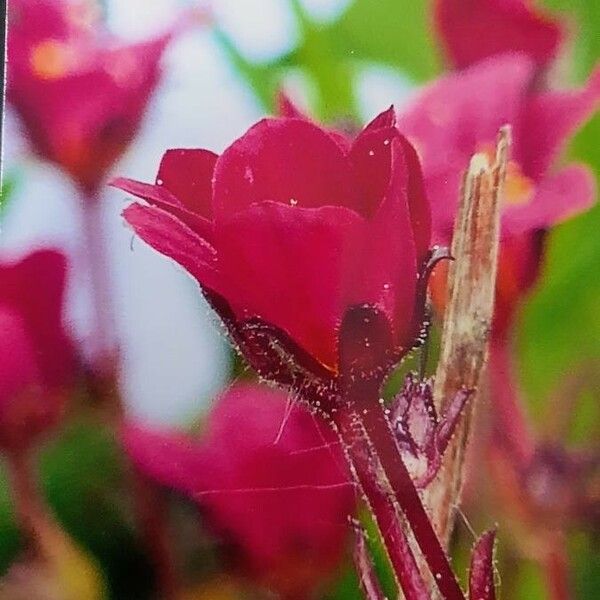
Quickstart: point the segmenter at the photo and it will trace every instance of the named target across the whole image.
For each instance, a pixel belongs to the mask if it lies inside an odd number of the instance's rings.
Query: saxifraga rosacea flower
[[[441,244],[449,244],[457,209],[462,176],[471,156],[476,152],[490,152],[499,127],[506,123],[513,127],[513,148],[505,185],[494,328],[496,333],[504,332],[510,324],[519,301],[535,281],[542,261],[544,232],[550,227],[587,209],[595,201],[595,179],[588,166],[577,164],[555,167],[561,150],[572,135],[598,107],[600,99],[600,73],[596,72],[582,89],[538,91],[533,88],[536,66],[528,57],[518,54],[504,54],[484,60],[465,70],[442,78],[425,89],[419,97],[398,116],[398,127],[416,147],[422,160],[426,191],[431,201],[433,240]],[[441,269],[432,278],[434,297],[439,305],[446,285]]]
[[[225,392],[216,402],[208,416],[203,435],[197,439],[183,433],[155,430],[133,423],[126,426],[123,437],[126,449],[139,470],[153,481],[184,494],[198,505],[206,526],[220,538],[228,552],[230,567],[239,574],[290,597],[304,597],[334,573],[343,556],[348,536],[348,518],[354,513],[355,493],[340,448],[332,431],[302,407],[292,406],[284,393],[253,384],[237,384]]]
[[[293,390],[298,397],[335,424],[357,478],[368,498],[403,590],[426,589],[399,522],[398,505],[404,513],[443,598],[465,598],[402,457],[402,447],[378,401],[382,382],[393,366],[417,343],[424,327],[427,280],[433,264],[445,255],[441,249],[430,249],[431,223],[418,154],[397,129],[392,107],[373,120],[352,142],[339,133],[327,131],[301,117],[262,120],[218,156],[206,150],[174,149],[164,155],[154,185],[118,178],[112,184],[147,201],[132,204],[123,212],[126,220],[149,245],[182,265],[196,279],[248,362],[261,376]],[[434,472],[437,451],[443,452],[443,443],[432,452],[423,447],[430,474]],[[383,469],[376,469],[373,456],[378,458]],[[388,484],[395,501],[384,490]]]
[[[386,370],[415,345],[423,324],[427,272],[431,262],[429,208],[424,192],[420,167],[416,152],[397,129],[392,108],[374,119],[352,143],[301,118],[263,119],[218,156],[207,150],[176,149],[165,152],[154,185],[118,178],[112,184],[145,200],[147,204],[133,203],[123,212],[126,220],[146,243],[181,264],[194,276],[252,366],[265,377],[310,394],[308,387],[318,379],[320,388],[333,385],[340,371],[339,340],[343,320],[357,333],[356,347],[349,352],[358,364],[361,360],[360,347],[378,363],[357,368]],[[369,329],[369,318],[377,322],[377,340],[357,331]]]
[[[54,425],[60,417],[73,375],[74,357],[72,343],[62,323],[63,300],[66,266],[64,256],[54,250],[41,250],[32,253],[17,262],[0,262],[0,347],[2,359],[0,363],[0,447],[5,450],[18,451],[25,450],[38,437]]]
[[[43,158],[59,166],[87,193],[95,192],[110,168],[123,153],[139,128],[151,95],[158,83],[160,74],[159,61],[175,29],[151,40],[125,45],[109,34],[98,20],[99,10],[94,3],[86,0],[11,0],[9,6],[7,99],[18,114],[34,151]]]

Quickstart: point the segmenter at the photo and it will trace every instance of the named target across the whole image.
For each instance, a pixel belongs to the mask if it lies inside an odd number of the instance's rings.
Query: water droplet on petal
[[[374,156],[374,154],[375,154],[373,150],[371,150],[368,152],[369,156]]]
[[[289,200],[289,204],[292,206],[296,206],[298,204],[298,200],[294,198],[290,198]]]
[[[163,185],[163,180],[161,179],[157,179],[156,182],[156,184],[160,186]]]

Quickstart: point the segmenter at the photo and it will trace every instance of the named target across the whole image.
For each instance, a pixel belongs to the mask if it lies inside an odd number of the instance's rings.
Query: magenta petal
[[[156,181],[156,185],[165,187],[190,211],[211,220],[212,212],[212,179],[215,166],[218,156],[211,151],[200,149],[170,149],[163,155]]]
[[[317,209],[307,209],[271,202],[263,202],[238,213],[224,223],[217,223],[216,243],[219,259],[219,267],[227,291],[222,294],[231,301],[234,310],[239,318],[255,317],[282,329],[303,348],[323,363],[334,369],[337,362],[336,335],[342,311],[342,268],[347,262],[347,255],[352,249],[352,244],[366,224],[358,214],[344,207],[324,207]]]
[[[495,539],[496,535],[494,530],[485,532],[478,540],[472,552],[469,577],[469,600],[495,600],[496,596],[495,592],[494,571],[493,559]]]
[[[451,63],[458,68],[464,68],[487,57],[507,52],[521,52],[528,55],[540,65],[546,64],[556,56],[563,33],[561,24],[536,11],[523,0],[437,0],[436,4],[435,19],[442,43]]]
[[[28,255],[20,261],[10,264],[0,265],[0,303],[20,315],[27,328],[45,384],[51,387],[65,385],[71,376],[74,365],[73,347],[63,327],[62,318],[67,264],[64,255],[54,250],[39,250]]]
[[[402,345],[410,343],[409,338],[414,328],[412,320],[415,306],[417,271],[416,254],[407,196],[408,174],[400,139],[393,139],[391,145],[392,172],[385,197],[372,221],[368,225],[359,251],[348,256],[347,278],[345,282],[344,303],[348,305],[367,303],[374,304],[386,313],[392,325],[396,342]]]
[[[253,203],[269,200],[292,206],[312,208],[328,205],[356,208],[358,201],[348,159],[333,137],[308,121],[296,119],[266,119],[259,122],[225,151],[217,161],[214,184],[214,209],[215,220],[244,209]]]
[[[600,69],[597,69],[583,88],[576,90],[546,92],[532,96],[527,105],[522,125],[515,138],[515,155],[527,176],[538,180],[548,169],[570,136],[596,111],[600,108]]]
[[[531,202],[522,206],[514,205],[505,206],[502,216],[503,233],[510,236],[530,231],[548,228],[586,210],[595,202],[596,194],[596,184],[594,175],[587,166],[574,164],[564,168],[556,174],[545,177],[540,183]]]
[[[159,208],[143,206],[137,203],[133,203],[123,211],[123,216],[128,223],[143,240],[160,253],[173,259],[187,270],[204,287],[219,292],[219,279],[217,271],[216,256],[214,248],[205,240],[171,214]]]
[[[407,110],[398,115],[398,129],[407,136],[418,152],[422,162],[427,194],[430,200],[435,233],[439,240],[441,230],[451,229],[458,201],[462,173],[467,166],[472,154],[493,147],[499,128],[506,123],[516,125],[520,123],[523,103],[534,71],[534,64],[522,55],[504,55],[485,60],[464,71],[441,78],[426,89]]]
[[[108,185],[122,190],[137,197],[145,200],[149,203],[164,209],[168,210],[172,208],[183,208],[183,204],[165,187],[154,185],[123,177],[117,177],[110,181]]]
[[[430,249],[432,220],[430,204],[426,194],[423,175],[419,158],[415,149],[404,136],[399,136],[408,172],[407,190],[410,215],[415,245],[417,254],[418,268],[421,269]]]
[[[199,449],[197,444],[188,436],[176,431],[156,431],[135,423],[126,423],[121,432],[121,440],[127,453],[137,469],[147,477],[166,487],[172,488],[192,497],[200,486],[200,481],[206,478],[206,470],[209,465]]]
[[[391,141],[399,136],[397,130],[393,127],[381,127],[376,129],[366,129],[360,133],[351,148],[349,156],[351,161],[355,179],[358,185],[360,201],[360,213],[370,218],[374,215],[382,201],[389,184],[391,160]]]
[[[212,224],[206,219],[198,214],[189,211],[169,190],[162,186],[149,184],[126,178],[118,177],[109,182],[110,186],[120,189],[128,193],[145,200],[150,204],[168,212],[184,223],[200,236],[210,241],[212,240]]]

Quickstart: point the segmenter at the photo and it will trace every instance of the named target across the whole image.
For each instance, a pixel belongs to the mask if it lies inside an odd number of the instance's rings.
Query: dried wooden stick
[[[448,280],[449,289],[441,343],[441,352],[435,379],[434,398],[437,406],[444,409],[458,391],[465,388],[477,390],[486,361],[488,339],[493,313],[500,229],[500,206],[506,171],[510,141],[510,127],[505,125],[499,132],[494,163],[490,165],[486,154],[474,154],[465,176],[461,201],[455,227],[451,251],[454,260],[450,266]],[[454,522],[454,507],[459,500],[463,480],[465,451],[467,447],[477,396],[476,392],[471,397],[462,419],[445,454],[440,476],[427,488],[425,501],[440,539],[447,546]]]

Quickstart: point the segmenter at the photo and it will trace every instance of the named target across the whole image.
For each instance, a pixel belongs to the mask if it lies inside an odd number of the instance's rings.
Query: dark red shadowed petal
[[[554,174],[544,177],[536,188],[534,197],[529,203],[522,205],[504,205],[502,219],[503,235],[518,235],[525,232],[549,228],[583,211],[592,206],[596,198],[596,182],[593,172],[585,165],[572,164]]]
[[[224,291],[222,295],[228,299],[238,319],[254,317],[283,330],[303,348],[330,369],[336,370],[337,360],[336,332],[342,315],[342,269],[353,250],[352,244],[362,237],[366,223],[358,214],[344,207],[324,207],[317,209],[308,209],[271,202],[264,202],[250,207],[216,226],[215,235],[220,274],[223,278]]]
[[[212,152],[202,149],[170,149],[163,155],[156,180],[156,184],[167,189],[189,210],[210,220],[212,219],[212,181],[214,169],[218,156]]]
[[[166,187],[162,186],[149,184],[126,178],[118,177],[109,182],[109,185],[145,200],[150,204],[168,212],[184,223],[200,236],[210,241],[212,240],[212,223],[200,215],[190,212]]]
[[[496,597],[495,590],[493,556],[496,533],[493,529],[481,535],[474,547],[472,552],[469,577],[469,600],[495,600]]]
[[[532,95],[526,106],[521,129],[515,137],[515,155],[526,175],[536,180],[545,174],[568,139],[584,122],[600,108],[600,68],[593,73],[585,86],[577,90],[553,91]]]
[[[385,311],[390,321],[396,343],[409,349],[413,341],[411,337],[415,336],[420,324],[413,323],[415,308],[417,276],[417,263],[412,226],[407,199],[407,188],[408,174],[401,143],[398,139],[393,139],[391,143],[392,170],[385,197],[372,221],[368,225],[359,251],[347,257],[348,261],[345,288],[344,302],[346,306],[363,303],[370,303]]]
[[[393,339],[391,325],[386,315],[375,307],[364,305],[349,308],[345,313],[340,329],[339,338],[339,356],[340,372],[343,378],[352,380],[355,376],[360,378],[382,380],[387,371],[393,350]]]
[[[449,60],[455,67],[462,69],[487,57],[506,52],[521,52],[528,55],[542,67],[556,56],[563,36],[563,28],[561,23],[546,16],[523,0],[437,0],[435,8],[435,23],[440,35],[441,41]]]
[[[348,159],[332,136],[308,121],[296,119],[264,119],[254,126],[222,154],[216,164],[214,183],[214,216],[217,221],[246,208],[253,203],[269,200],[291,206],[310,208],[325,206],[343,206],[356,209],[358,205],[356,187],[352,178]]]
[[[134,202],[123,211],[123,216],[139,237],[160,253],[174,260],[186,269],[202,286],[220,292],[220,277],[218,276],[215,250],[210,244],[171,214],[157,207],[149,206],[143,206]]]

